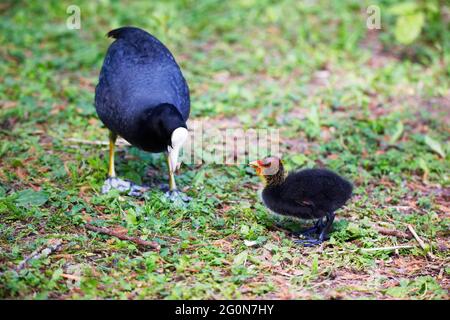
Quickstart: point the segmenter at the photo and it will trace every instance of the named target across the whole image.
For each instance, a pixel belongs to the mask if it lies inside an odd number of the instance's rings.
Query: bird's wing
[[[315,206],[313,202],[308,200],[302,199],[298,200],[293,200],[297,203],[302,206],[306,207],[310,207],[315,208]]]
[[[328,190],[332,190],[333,188],[337,186],[337,182],[332,178],[328,176],[324,175],[316,174],[309,176],[299,176],[294,174],[288,176],[284,184],[284,194],[285,198],[293,200],[300,204],[304,203],[304,204],[309,206],[314,205],[312,199],[319,197],[328,197]]]
[[[146,106],[167,103],[174,105],[180,112],[185,120],[189,117],[190,105],[189,88],[179,67],[170,51],[157,39],[145,31],[134,28],[122,28],[111,31],[109,35],[116,39],[109,49],[102,68],[103,77],[110,79],[110,91],[116,96],[119,103],[124,109],[128,110],[134,106]]]

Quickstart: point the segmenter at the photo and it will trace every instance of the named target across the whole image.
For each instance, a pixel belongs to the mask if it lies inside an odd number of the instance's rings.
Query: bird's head
[[[145,141],[150,147],[142,149],[152,152],[161,152],[165,151],[169,153],[169,163],[173,172],[176,170],[179,152],[186,141],[188,137],[188,132],[186,123],[182,115],[174,105],[166,103],[164,104],[160,104],[155,107],[150,107],[144,111],[140,124],[141,135],[145,137]]]
[[[249,165],[255,169],[257,175],[260,176],[266,185],[277,185],[283,182],[285,178],[284,173],[284,168],[282,162],[280,158],[270,156],[272,157],[267,157],[261,160],[257,160],[249,163]]]
[[[188,137],[188,130],[184,127],[178,127],[172,132],[171,137],[171,142],[167,150],[169,154],[168,159],[170,166],[171,170],[176,170],[177,168],[179,152],[182,147],[187,139]]]

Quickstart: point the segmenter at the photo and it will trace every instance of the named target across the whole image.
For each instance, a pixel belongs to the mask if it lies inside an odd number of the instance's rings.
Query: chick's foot
[[[317,238],[310,237],[309,235],[304,233],[304,232],[300,234],[303,238],[304,239],[298,239],[294,240],[294,243],[297,244],[301,245],[305,247],[313,247],[323,243],[325,241],[330,239],[330,236],[325,232],[319,228],[319,237]]]
[[[294,243],[305,247],[311,247],[319,245],[323,243],[323,240],[318,239],[314,239],[310,238],[311,239],[299,239],[293,240]]]
[[[293,235],[297,236],[301,236],[308,237],[312,235],[318,235],[320,232],[321,231],[319,227],[315,225],[315,226],[312,227],[298,232],[294,232]]]

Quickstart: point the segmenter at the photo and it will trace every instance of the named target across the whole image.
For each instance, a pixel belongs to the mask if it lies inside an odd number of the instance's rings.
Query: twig
[[[171,236],[157,235],[158,238],[164,239],[173,243],[176,243],[181,241],[180,238]]]
[[[374,229],[375,229],[381,234],[390,236],[394,236],[398,238],[412,239],[412,236],[405,232],[398,230],[394,230],[381,227],[374,225],[373,224]]]
[[[412,226],[413,225],[408,224],[407,226],[409,230],[422,249],[425,251],[430,260],[434,260],[435,258],[435,257],[431,252],[430,250],[423,241],[418,235]]]
[[[269,270],[280,275],[290,278],[294,277],[295,275],[280,271],[274,270]]]
[[[92,225],[92,224],[86,223],[88,224],[85,224],[86,229],[100,233],[112,236],[122,240],[125,240],[133,242],[141,246],[151,247],[152,248],[156,250],[160,250],[160,246],[158,243],[151,241],[147,241],[142,239],[138,237],[133,237],[117,232],[111,230],[103,227],[98,227]]]
[[[375,248],[364,248],[358,249],[363,252],[384,251],[387,250],[387,251],[401,249],[408,249],[415,248],[415,246],[411,245],[400,245],[398,246],[379,247]]]
[[[374,248],[366,248],[350,249],[346,250],[334,251],[334,253],[342,254],[343,253],[354,253],[359,251],[360,252],[369,252],[382,251],[386,251],[402,249],[411,249],[416,247],[412,245],[399,245],[397,246],[378,247]]]
[[[99,141],[93,140],[95,141],[81,139],[73,138],[69,138],[65,141],[73,142],[81,144],[98,145],[109,145],[109,142],[107,141]]]
[[[70,280],[79,281],[81,280],[81,277],[75,275],[69,274],[63,274],[65,273],[61,274],[62,277]]]
[[[73,142],[81,144],[98,145],[109,145],[109,142],[107,141],[89,140],[74,138],[69,138],[65,141]],[[119,139],[116,141],[116,145],[121,145],[125,146],[126,145],[130,145],[126,140],[122,139]]]
[[[444,268],[441,268],[439,273],[437,277],[437,279],[442,279],[444,271]]]
[[[53,239],[49,240],[49,246],[47,247],[38,249],[34,251],[23,260],[19,263],[19,265],[14,270],[19,271],[23,269],[30,260],[35,259],[39,259],[43,257],[46,257],[52,253],[58,250],[59,248],[62,244],[62,240],[60,239]]]

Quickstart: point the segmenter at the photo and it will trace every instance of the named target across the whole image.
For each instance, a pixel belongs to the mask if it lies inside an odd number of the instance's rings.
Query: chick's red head
[[[282,164],[280,159],[276,157],[267,157],[261,160],[257,160],[249,163],[249,165],[255,168],[256,174],[260,176],[269,176],[276,175],[279,171]]]

